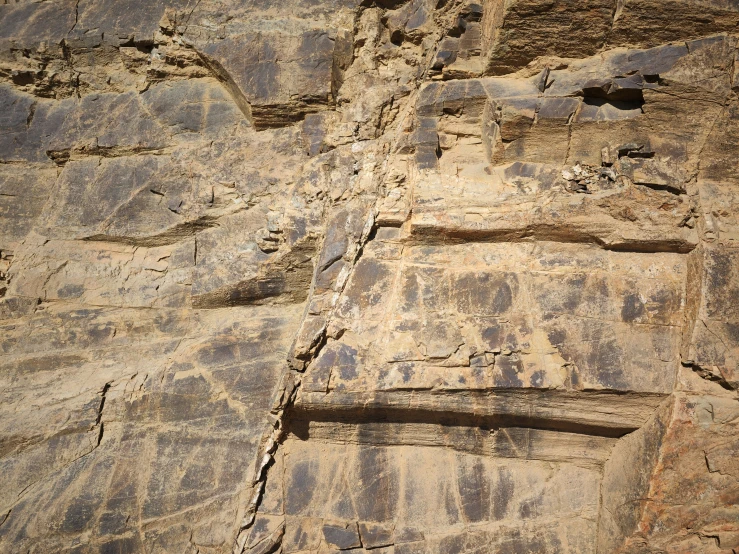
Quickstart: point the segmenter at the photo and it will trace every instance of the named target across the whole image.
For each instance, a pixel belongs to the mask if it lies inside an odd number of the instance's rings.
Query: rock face
[[[318,0],[5,1],[0,10],[0,547],[1,553],[326,553],[339,551],[405,554],[739,554],[739,3],[731,0]]]

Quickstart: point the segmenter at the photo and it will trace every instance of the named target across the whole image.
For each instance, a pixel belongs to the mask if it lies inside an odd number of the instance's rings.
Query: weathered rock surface
[[[294,0],[289,2],[21,0],[0,4],[0,551],[11,553],[269,553],[486,554],[739,553],[739,65],[739,4],[730,0]]]

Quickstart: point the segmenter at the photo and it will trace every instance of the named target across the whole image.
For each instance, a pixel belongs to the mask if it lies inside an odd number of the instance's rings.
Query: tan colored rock
[[[313,554],[337,553],[738,554],[739,288],[737,6],[730,0],[561,0],[210,1],[178,0],[144,4],[127,0],[21,2],[0,4],[0,551],[4,553]]]
[[[489,0],[484,3],[485,9],[482,26],[483,30],[483,55],[486,61],[486,73],[499,75],[513,72],[540,56],[557,56],[571,58],[583,57],[597,53],[606,42],[613,18],[614,2],[610,0],[565,1],[553,4],[537,0]]]

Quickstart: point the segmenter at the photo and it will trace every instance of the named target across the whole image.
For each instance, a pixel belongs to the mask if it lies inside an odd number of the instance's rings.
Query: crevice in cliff
[[[378,7],[387,10],[393,10],[398,8],[412,0],[362,0],[360,4],[360,8]]]
[[[602,244],[601,246],[606,250],[610,250],[620,252],[643,253],[654,253],[669,252],[681,254],[685,254],[689,253],[695,249],[697,245],[691,242],[676,240],[667,240],[665,241],[641,242],[634,242],[614,244]]]
[[[71,78],[71,85],[73,93],[78,99],[82,97],[80,90],[80,73],[75,68],[71,49],[67,40],[64,38],[61,42],[62,55],[64,60],[67,64],[72,75]]]
[[[272,429],[262,438],[260,452],[256,465],[251,485],[252,495],[238,526],[232,554],[242,554],[245,550],[251,527],[254,523],[264,492],[270,469],[274,466],[274,456],[280,444],[284,439],[285,433],[283,421],[285,412],[293,402],[299,384],[296,380],[296,373],[287,366],[271,412]],[[280,546],[284,529],[284,524],[281,532],[274,535],[273,539],[266,542],[262,541],[258,544],[268,547],[266,551],[256,550],[260,554],[266,554],[274,551]]]
[[[675,196],[685,196],[686,194],[685,190],[681,186],[676,186],[651,183],[639,183],[634,186],[639,186],[647,188],[656,191],[660,191],[669,193]]]
[[[694,250],[698,244],[684,240],[671,239],[637,240],[624,240],[620,242],[611,242],[590,233],[584,233],[550,225],[543,225],[519,231],[463,230],[440,232],[436,229],[413,229],[411,236],[403,241],[410,246],[433,245],[449,245],[471,243],[517,243],[528,242],[533,243],[542,241],[569,244],[576,244],[593,245],[611,251],[638,253],[653,253],[668,252],[686,254]]]
[[[582,467],[601,468],[607,459],[618,437],[573,432],[567,430],[511,425],[488,418],[475,419],[457,414],[411,414],[412,410],[406,410],[405,415],[383,410],[375,416],[364,414],[358,418],[342,417],[347,415],[326,413],[318,414],[293,411],[287,422],[286,437],[292,440],[322,444],[354,445],[380,447],[407,446],[429,448],[443,448],[463,453],[489,457],[571,463]]]
[[[48,150],[46,154],[55,164],[62,167],[71,160],[77,160],[89,157],[116,158],[129,157],[148,154],[148,155],[161,156],[171,153],[165,148],[141,147],[101,147],[95,146],[90,148],[78,149]]]
[[[175,226],[170,229],[159,234],[140,237],[124,236],[119,236],[104,234],[97,234],[88,236],[80,239],[89,242],[104,242],[129,245],[139,247],[156,247],[170,245],[192,237],[204,230],[215,227],[219,218],[210,216],[203,216],[192,221],[182,223]]]
[[[613,8],[611,14],[610,26],[604,35],[604,40],[602,45],[599,51],[602,52],[607,50],[611,48],[609,44],[617,21],[623,9],[624,0],[614,0]]]
[[[515,427],[614,438],[619,438],[638,429],[664,399],[665,395],[652,394],[585,391],[524,390],[498,389],[491,391],[447,390],[443,391],[394,389],[383,394],[366,395],[336,392],[330,392],[327,401],[303,397],[298,404],[291,406],[288,416],[289,428],[304,429],[309,422],[332,422],[358,425],[372,423],[451,425],[457,427],[475,427],[492,430],[503,427]],[[629,413],[616,416],[620,404]],[[414,404],[410,409],[405,404]]]
[[[74,10],[75,15],[74,20],[74,22],[72,26],[69,30],[67,34],[69,34],[73,32],[76,27],[78,23],[79,19],[79,0],[76,0]]]
[[[279,253],[271,259],[263,263],[254,276],[232,285],[206,292],[193,291],[193,307],[198,309],[269,304],[298,304],[304,302],[308,296],[314,272],[314,260],[317,250],[316,237],[308,236],[283,253]]]
[[[689,364],[688,367],[696,374],[703,379],[710,382],[718,385],[724,389],[731,392],[735,392],[735,389],[726,380],[723,376],[717,374],[710,369],[704,368],[697,364]]]
[[[0,527],[6,522],[10,515],[12,511],[12,509],[9,509],[2,517],[0,520]]]
[[[34,102],[29,106],[28,115],[26,119],[26,127],[28,128],[30,127],[36,112],[38,102]]]
[[[306,441],[310,436],[310,423],[323,423],[354,426],[369,424],[400,425],[430,424],[442,428],[475,428],[492,433],[502,428],[520,428],[608,438],[619,438],[636,430],[637,426],[607,427],[577,422],[559,421],[555,418],[548,419],[543,417],[507,414],[494,414],[486,415],[460,411],[392,407],[373,407],[352,406],[345,408],[322,408],[297,405],[291,407],[285,424],[286,431]],[[388,436],[389,441],[399,440],[396,437]]]
[[[226,90],[245,117],[250,124],[254,126],[254,121],[251,105],[228,71],[217,60],[198,49],[193,45],[184,43],[197,54],[204,64],[216,79],[221,82]]]
[[[292,362],[286,369],[278,396],[272,411],[275,421],[273,430],[264,443],[263,452],[256,471],[255,491],[243,518],[235,541],[234,554],[240,554],[245,551],[250,529],[254,522],[269,474],[269,470],[274,464],[274,454],[286,437],[285,421],[286,415],[292,408],[299,388],[302,372],[293,369]],[[277,551],[280,546],[284,533],[284,522],[273,534],[259,542],[249,551],[255,554],[266,554]],[[354,267],[362,255],[364,243],[369,240],[374,224],[374,208],[370,208],[370,215],[356,249],[352,265]],[[301,361],[307,366],[318,354],[327,341],[325,325],[309,347],[310,357]],[[303,325],[307,316],[311,298],[313,294],[319,268],[316,260],[312,269],[309,283],[306,309],[302,316]],[[337,299],[349,279],[351,273],[347,273],[335,295]],[[295,344],[292,345],[290,357],[292,360]]]
[[[106,400],[106,395],[109,389],[110,389],[111,383],[105,383],[101,392],[101,398],[96,419],[96,423],[99,427],[99,432],[97,438],[97,442],[95,446],[99,446],[103,438],[104,430],[104,424],[102,420],[103,412]]]
[[[187,31],[189,24],[190,20],[192,17],[193,13],[197,10],[200,5],[202,0],[197,0],[193,8],[189,12],[183,22],[183,27],[181,31],[178,28],[179,35],[184,35]]]

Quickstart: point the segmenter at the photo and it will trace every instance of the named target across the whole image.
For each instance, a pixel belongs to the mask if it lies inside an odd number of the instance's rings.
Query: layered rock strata
[[[482,554],[739,553],[739,171],[735,157],[739,143],[739,5],[729,0],[376,0],[296,0],[286,3],[177,0],[145,4],[125,0],[20,2],[0,6],[0,552],[267,554],[271,553]]]

